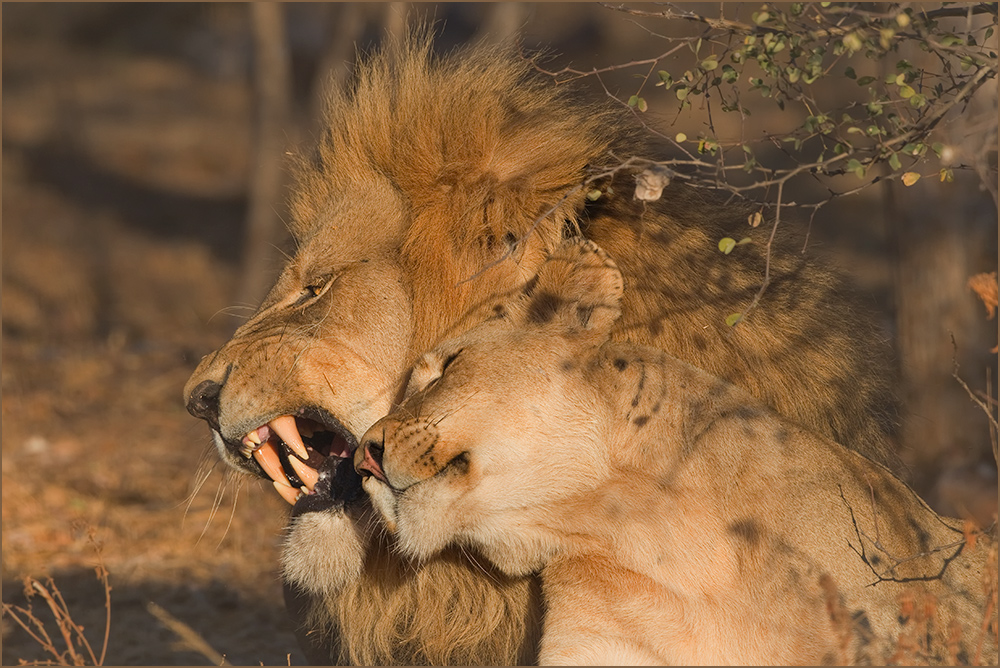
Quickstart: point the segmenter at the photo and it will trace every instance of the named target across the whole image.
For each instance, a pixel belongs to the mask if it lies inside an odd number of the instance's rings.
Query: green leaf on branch
[[[845,171],[853,173],[859,178],[864,178],[865,174],[865,169],[863,165],[857,159],[851,158],[847,163],[845,167]]]
[[[921,175],[915,172],[907,172],[902,175],[901,179],[904,185],[909,187],[916,183],[920,179]]]
[[[645,112],[648,107],[645,99],[637,95],[632,95],[629,99],[628,106],[637,108],[641,112]]]
[[[742,313],[733,313],[726,317],[725,322],[727,326],[732,327],[736,325],[740,321],[742,317]]]
[[[718,246],[719,249],[722,253],[727,255],[731,253],[734,248],[736,247],[737,243],[733,238],[728,237],[724,237],[719,241]]]

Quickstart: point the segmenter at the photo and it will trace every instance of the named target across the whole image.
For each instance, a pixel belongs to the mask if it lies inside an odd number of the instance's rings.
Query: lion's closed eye
[[[443,374],[448,367],[454,362],[461,352],[461,349],[448,356],[443,362],[441,368],[441,372],[438,377]]]
[[[301,290],[298,297],[293,306],[305,306],[314,302],[325,294],[334,281],[332,276],[327,276],[307,281],[305,286]]]

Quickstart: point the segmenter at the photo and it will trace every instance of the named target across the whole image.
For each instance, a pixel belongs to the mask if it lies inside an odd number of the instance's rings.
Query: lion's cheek
[[[282,551],[281,562],[285,581],[313,594],[321,594],[339,590],[360,576],[366,549],[367,538],[361,533],[357,524],[340,511],[306,513],[292,520]]]

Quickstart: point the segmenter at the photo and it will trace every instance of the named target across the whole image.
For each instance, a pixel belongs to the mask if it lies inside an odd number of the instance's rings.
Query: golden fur
[[[960,656],[974,657],[986,611],[987,559],[997,560],[994,539],[982,534],[974,547],[966,541],[961,522],[938,516],[888,470],[776,414],[744,391],[653,348],[609,340],[622,298],[622,277],[606,254],[592,243],[568,243],[544,264],[532,292],[505,305],[501,315],[436,348],[418,362],[403,405],[369,429],[354,457],[356,466],[370,474],[362,483],[406,554],[424,561],[451,544],[475,548],[510,576],[541,571],[546,612],[539,659],[543,665],[776,665],[878,662],[906,625],[919,628],[916,618],[898,623],[902,595],[936,598],[932,651],[945,652],[952,620],[961,624]],[[982,659],[996,662],[996,636],[988,634]],[[827,608],[828,600],[852,615],[839,623]],[[944,662],[946,652],[928,658]]]
[[[256,461],[239,455],[240,439],[251,429],[306,406],[319,407],[356,437],[390,411],[420,353],[486,318],[498,301],[522,289],[565,236],[582,233],[616,257],[626,284],[622,315],[613,332],[614,339],[649,344],[743,387],[779,411],[874,458],[888,462],[895,412],[885,348],[868,321],[850,308],[832,274],[779,243],[773,252],[772,282],[757,310],[734,330],[723,323],[728,314],[745,309],[763,278],[765,229],[749,229],[745,209],[684,185],[669,185],[659,203],[633,201],[634,169],[582,186],[585,179],[639,150],[625,118],[605,106],[581,103],[541,78],[509,49],[478,48],[439,58],[432,55],[430,37],[419,34],[361,63],[354,87],[331,98],[326,128],[313,155],[300,161],[291,207],[297,249],[257,313],[222,348],[204,358],[184,389],[191,410],[210,423],[221,458],[238,469],[263,476]],[[395,555],[361,507],[294,514],[283,560],[292,605],[310,620],[302,626],[320,659],[361,663],[525,663],[535,657],[538,613],[533,578],[503,578],[461,553],[414,564]],[[725,257],[715,246],[722,236],[754,238]],[[494,607],[510,611],[495,628],[479,614]],[[583,194],[594,187],[605,193],[592,203]]]

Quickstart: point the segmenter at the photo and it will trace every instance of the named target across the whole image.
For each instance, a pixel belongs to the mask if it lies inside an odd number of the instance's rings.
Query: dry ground
[[[303,663],[282,608],[276,565],[285,507],[267,486],[254,482],[243,486],[237,503],[210,451],[206,427],[185,413],[180,390],[200,356],[222,343],[239,321],[229,307],[234,291],[250,155],[250,98],[246,77],[220,54],[217,40],[229,39],[239,53],[246,26],[219,9],[211,30],[165,30],[157,21],[186,20],[184,13],[128,7],[116,13],[47,5],[44,11],[4,5],[3,104],[2,572],[4,602],[23,603],[22,576],[51,574],[93,644],[99,645],[104,629],[103,593],[93,571],[96,555],[86,536],[94,528],[113,587],[108,665],[204,663],[204,656],[183,646],[146,608],[153,601],[194,629],[233,664]],[[888,274],[877,241],[853,250],[851,271],[881,297]],[[2,663],[45,659],[38,645],[5,619]],[[86,26],[110,17],[133,21],[121,40],[91,44]],[[864,224],[844,225],[849,236],[861,234]]]
[[[252,482],[235,504],[231,493],[216,499],[223,477],[217,469],[205,479],[207,430],[185,412],[180,389],[200,356],[226,339],[236,321],[219,311],[232,293],[250,135],[247,89],[240,81],[209,77],[173,58],[94,51],[47,36],[23,40],[5,29],[3,49],[3,372],[2,435],[3,601],[20,601],[21,575],[52,574],[77,620],[86,626],[91,642],[99,645],[104,628],[103,596],[92,569],[96,559],[85,530],[94,526],[113,585],[109,665],[205,663],[201,655],[175,647],[176,637],[145,609],[150,600],[191,626],[230,661],[245,664],[303,663],[283,612],[275,565],[285,508],[274,494],[260,493]],[[3,663],[44,658],[35,643],[4,621]]]

